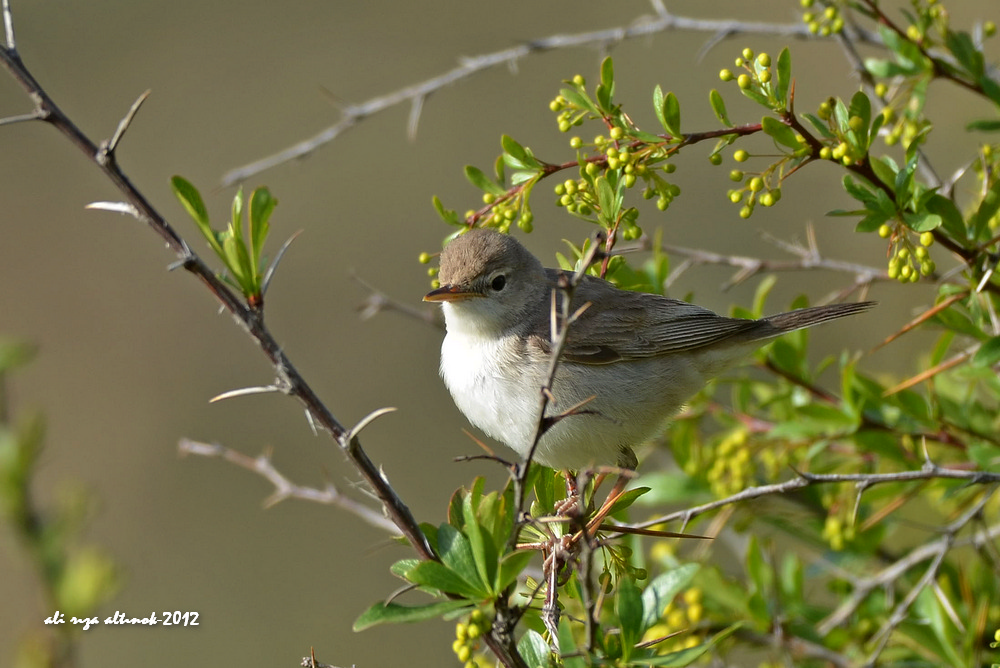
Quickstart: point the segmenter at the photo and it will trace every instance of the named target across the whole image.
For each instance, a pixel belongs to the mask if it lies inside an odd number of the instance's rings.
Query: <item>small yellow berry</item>
[[[575,136],[570,139],[569,145],[572,149],[578,149],[582,147],[583,143],[580,137]]]
[[[693,587],[688,589],[683,593],[682,597],[685,603],[689,605],[693,605],[702,601],[703,597],[703,592],[701,588],[697,587]]]
[[[584,86],[586,82],[584,76],[577,74],[572,79],[572,83],[578,86]]]
[[[765,68],[770,67],[771,63],[771,59],[768,53],[760,53],[757,58],[757,61],[760,66]]]
[[[749,75],[745,73],[740,75],[737,79],[737,83],[740,89],[748,89],[751,84],[751,79]]]
[[[739,212],[739,216],[744,219],[748,219],[752,214],[752,209],[748,206],[744,206]]]
[[[720,79],[724,82],[728,82],[733,80],[734,76],[732,72],[728,69],[722,69],[719,74]]]
[[[749,48],[744,48],[742,52],[742,56],[744,60],[748,61],[752,60],[754,56],[754,52]]]
[[[712,165],[717,165],[721,164],[722,160],[722,155],[718,153],[714,153],[709,156],[709,160]]]
[[[482,197],[482,201],[486,204],[491,204],[495,201],[496,197],[491,193],[484,193]]]
[[[888,238],[892,232],[891,227],[887,223],[883,223],[878,229],[878,235],[882,238]]]
[[[734,182],[738,182],[742,181],[744,174],[741,170],[732,170],[729,175],[730,180]]]
[[[763,189],[764,185],[763,179],[760,177],[753,177],[750,181],[749,186],[752,192],[758,192]]]
[[[746,161],[750,157],[747,151],[741,149],[734,152],[733,157],[735,161],[741,163]]]
[[[996,34],[997,30],[996,22],[992,21],[986,21],[983,25],[983,32],[986,37],[991,37]],[[998,636],[997,640],[1000,641],[1000,636]]]
[[[609,134],[612,140],[620,140],[625,135],[624,130],[620,127],[615,126],[610,130]]]
[[[876,84],[875,89],[874,88],[875,94],[879,97],[885,97],[888,91],[888,87],[885,83],[879,82],[881,83]]]
[[[819,155],[821,159],[829,160],[832,156],[832,151],[829,146],[825,146],[820,149]]]
[[[426,252],[422,252],[418,257],[418,261],[422,264],[428,264],[431,259],[431,255]]]
[[[861,130],[864,125],[864,121],[861,117],[857,116],[851,116],[848,122],[850,129],[856,132]]]
[[[925,247],[931,246],[934,242],[934,234],[930,231],[925,231],[920,235],[919,240],[921,245]]]

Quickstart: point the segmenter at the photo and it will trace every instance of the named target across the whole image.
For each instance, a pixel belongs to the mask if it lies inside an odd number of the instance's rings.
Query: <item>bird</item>
[[[700,306],[664,296],[621,289],[600,278],[585,274],[574,290],[572,307],[588,306],[569,327],[545,415],[552,416],[585,402],[584,409],[554,421],[539,439],[531,461],[556,469],[577,471],[605,467],[634,470],[639,465],[634,448],[658,435],[680,408],[712,379],[773,338],[792,331],[867,311],[876,304],[868,301],[810,307],[757,319],[726,318]],[[531,451],[539,425],[540,398],[553,350],[550,322],[554,292],[558,304],[565,296],[557,287],[561,270],[547,268],[514,237],[486,228],[473,228],[449,242],[440,254],[439,286],[426,294],[424,301],[441,303],[446,326],[441,352],[440,373],[457,407],[473,425],[525,458]]]

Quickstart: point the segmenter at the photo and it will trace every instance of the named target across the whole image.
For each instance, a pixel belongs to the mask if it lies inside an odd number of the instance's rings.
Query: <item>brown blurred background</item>
[[[255,396],[209,405],[207,399],[230,388],[269,383],[273,376],[263,356],[192,277],[164,269],[174,259],[152,233],[130,218],[83,209],[89,201],[119,199],[109,183],[53,129],[36,122],[0,128],[0,335],[36,341],[41,354],[13,383],[14,410],[44,412],[49,429],[37,491],[47,504],[77,485],[94,491],[101,504],[85,540],[101,544],[125,569],[124,588],[100,616],[120,610],[137,617],[165,609],[200,612],[199,628],[93,628],[81,640],[82,666],[292,666],[315,645],[318,658],[339,665],[450,665],[453,626],[438,622],[353,633],[350,624],[362,610],[400,585],[387,567],[410,552],[350,515],[294,500],[262,511],[270,487],[260,478],[219,461],[177,457],[180,437],[220,442],[253,455],[273,446],[276,466],[302,484],[323,485],[325,475],[347,491],[358,478],[327,439],[313,437],[296,402],[280,396]],[[464,56],[496,51],[531,38],[625,25],[652,11],[648,2],[591,3],[518,0],[493,4],[432,0],[383,3],[235,0],[22,2],[13,4],[20,50],[29,67],[65,111],[94,139],[106,138],[141,91],[153,90],[118,152],[123,169],[200,253],[205,247],[169,191],[169,176],[180,173],[201,188],[216,222],[227,216],[232,189],[216,189],[223,172],[318,132],[339,118],[321,87],[354,104],[443,73]],[[572,155],[547,106],[563,80],[579,72],[594,82],[602,53],[593,47],[531,55],[513,71],[500,67],[441,91],[426,101],[415,142],[406,139],[407,106],[370,119],[307,159],[260,175],[246,185],[266,184],[281,201],[272,220],[272,246],[302,228],[267,296],[268,321],[294,362],[345,425],[384,405],[400,408],[367,430],[362,442],[421,520],[439,523],[451,491],[480,473],[503,479],[493,464],[451,462],[476,448],[459,430],[466,425],[437,377],[440,331],[393,313],[362,322],[355,311],[367,292],[349,277],[351,272],[417,309],[429,283],[417,254],[437,250],[448,231],[429,205],[433,194],[460,212],[479,205],[479,194],[461,176],[465,163],[490,169],[505,132],[554,162]],[[824,254],[882,267],[885,247],[874,235],[852,235],[854,220],[823,217],[833,207],[853,208],[829,165],[807,169],[785,185],[782,203],[743,222],[726,199],[731,150],[722,167],[711,168],[705,145],[684,151],[675,177],[684,192],[665,215],[649,206],[639,220],[648,233],[662,226],[667,243],[774,258],[788,257],[760,238],[761,229],[784,239],[803,238],[806,224],[814,221]],[[752,122],[762,115],[716,77],[744,46],[777,54],[784,42],[759,38],[728,39],[696,60],[708,34],[668,33],[614,47],[619,99],[639,123],[654,128],[650,91],[658,83],[679,95],[685,130],[715,128],[706,91],[721,88],[735,123]],[[8,663],[16,639],[46,618],[33,572],[8,530],[0,533],[0,665]],[[816,331],[816,347],[829,352],[842,344],[867,349],[900,325],[933,288],[881,286],[871,295],[883,302],[876,315]],[[799,109],[812,109],[829,94],[848,96],[857,88],[837,45],[792,43]],[[955,169],[974,141],[961,127],[983,112],[951,90],[948,107],[930,110],[952,125],[935,131],[928,151],[943,175]],[[686,273],[673,292],[718,310],[750,302],[757,279],[723,294],[727,269],[701,268]],[[525,243],[550,263],[564,236],[579,242],[589,232],[551,206],[551,184],[536,190],[536,231]],[[789,22],[798,20],[798,2],[688,2],[668,3],[675,14]],[[773,311],[803,291],[818,299],[850,277],[811,273],[784,275],[771,299]],[[914,369],[914,359],[896,348],[864,362],[870,372],[903,374]],[[28,112],[30,102],[7,76],[0,77],[0,116]]]

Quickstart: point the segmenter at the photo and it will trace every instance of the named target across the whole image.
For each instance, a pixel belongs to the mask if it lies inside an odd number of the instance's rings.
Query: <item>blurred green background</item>
[[[119,199],[109,182],[52,128],[33,122],[0,128],[0,335],[37,342],[40,357],[12,383],[15,411],[44,411],[49,428],[37,493],[48,504],[81,485],[101,501],[85,540],[102,545],[126,569],[123,589],[99,615],[175,610],[200,612],[199,628],[93,628],[81,638],[81,665],[197,665],[292,666],[314,646],[319,659],[338,665],[450,665],[453,626],[437,622],[352,633],[353,618],[399,585],[387,566],[410,552],[349,514],[293,500],[263,511],[270,488],[262,479],[219,461],[177,457],[179,437],[216,441],[253,455],[273,446],[276,466],[300,483],[322,486],[326,477],[362,499],[356,476],[328,439],[313,437],[296,402],[280,396],[252,396],[209,405],[208,398],[232,388],[269,383],[273,376],[264,358],[191,276],[164,269],[174,258],[151,232],[130,218],[83,209],[89,201]],[[169,176],[180,173],[202,189],[215,221],[226,217],[233,190],[216,188],[224,172],[314,134],[340,117],[322,88],[353,104],[441,74],[465,56],[497,51],[537,37],[627,25],[652,12],[647,2],[591,3],[517,0],[494,4],[436,0],[383,3],[235,0],[41,2],[21,0],[13,5],[21,55],[58,104],[94,139],[106,138],[141,91],[153,90],[117,154],[128,175],[200,253],[207,250],[168,189]],[[603,50],[595,46],[532,55],[512,68],[500,67],[438,92],[426,101],[415,141],[405,136],[409,107],[398,107],[366,121],[307,159],[263,173],[245,185],[267,184],[280,203],[272,220],[272,244],[301,229],[267,297],[267,320],[295,364],[345,425],[384,405],[400,409],[367,429],[362,442],[421,520],[439,523],[452,490],[482,473],[499,483],[503,473],[490,463],[452,463],[454,456],[477,452],[436,373],[441,332],[392,312],[363,322],[356,310],[367,294],[350,272],[417,309],[429,279],[415,259],[449,233],[429,205],[433,194],[460,211],[479,206],[479,194],[462,177],[463,164],[490,168],[506,132],[554,163],[573,157],[547,106],[564,79],[579,73],[594,81]],[[852,220],[824,218],[825,211],[849,204],[830,165],[807,169],[785,185],[782,203],[743,222],[725,196],[731,151],[722,167],[709,166],[707,144],[684,151],[675,177],[684,192],[665,215],[645,208],[640,222],[648,233],[661,226],[668,244],[785,259],[759,232],[799,240],[814,221],[823,254],[882,267],[886,246],[873,235],[854,236]],[[680,97],[685,130],[717,128],[706,99],[709,88],[721,88],[735,123],[759,121],[759,112],[716,77],[744,46],[777,54],[785,41],[752,37],[728,39],[697,58],[709,34],[672,32],[613,46],[620,99],[639,124],[654,128],[650,91],[657,82]],[[15,641],[52,613],[41,604],[34,572],[7,530],[0,533],[0,666],[9,662]],[[933,287],[876,287],[877,315],[827,326],[813,334],[817,349],[869,348],[900,326]],[[836,43],[792,43],[798,109],[811,110],[830,94],[849,96],[857,87]],[[952,124],[935,131],[927,148],[942,174],[951,174],[976,140],[961,128],[983,110],[950,99],[948,107],[930,111]],[[758,278],[723,294],[728,269],[707,266],[686,272],[672,293],[718,310],[749,303]],[[534,232],[525,243],[550,264],[563,236],[579,242],[590,232],[550,205],[549,183],[536,190]],[[798,2],[688,2],[668,3],[677,15],[796,22]],[[770,308],[781,311],[800,291],[818,299],[851,280],[845,275],[802,273],[782,276]],[[914,370],[916,361],[899,348],[870,357],[866,368],[900,375]],[[27,112],[30,102],[8,76],[0,77],[0,116]],[[952,20],[967,21],[968,6],[959,2]]]

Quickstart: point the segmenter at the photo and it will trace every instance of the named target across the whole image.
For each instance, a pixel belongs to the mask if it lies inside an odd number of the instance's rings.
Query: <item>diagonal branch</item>
[[[38,119],[56,128],[97,166],[135,209],[135,216],[165,241],[167,245],[178,257],[177,264],[198,278],[232,316],[240,327],[254,339],[271,362],[278,380],[277,384],[302,403],[313,422],[329,434],[343,451],[382,503],[388,515],[422,558],[429,559],[437,558],[413,515],[391,486],[380,468],[375,465],[364,451],[357,437],[341,425],[297,370],[264,323],[262,312],[249,306],[226,286],[152,205],[121,169],[106,148],[110,144],[99,145],[88,136],[65,114],[36,80],[13,48],[13,22],[9,0],[0,1],[8,42],[0,50],[0,63],[22,87],[33,102]]]

